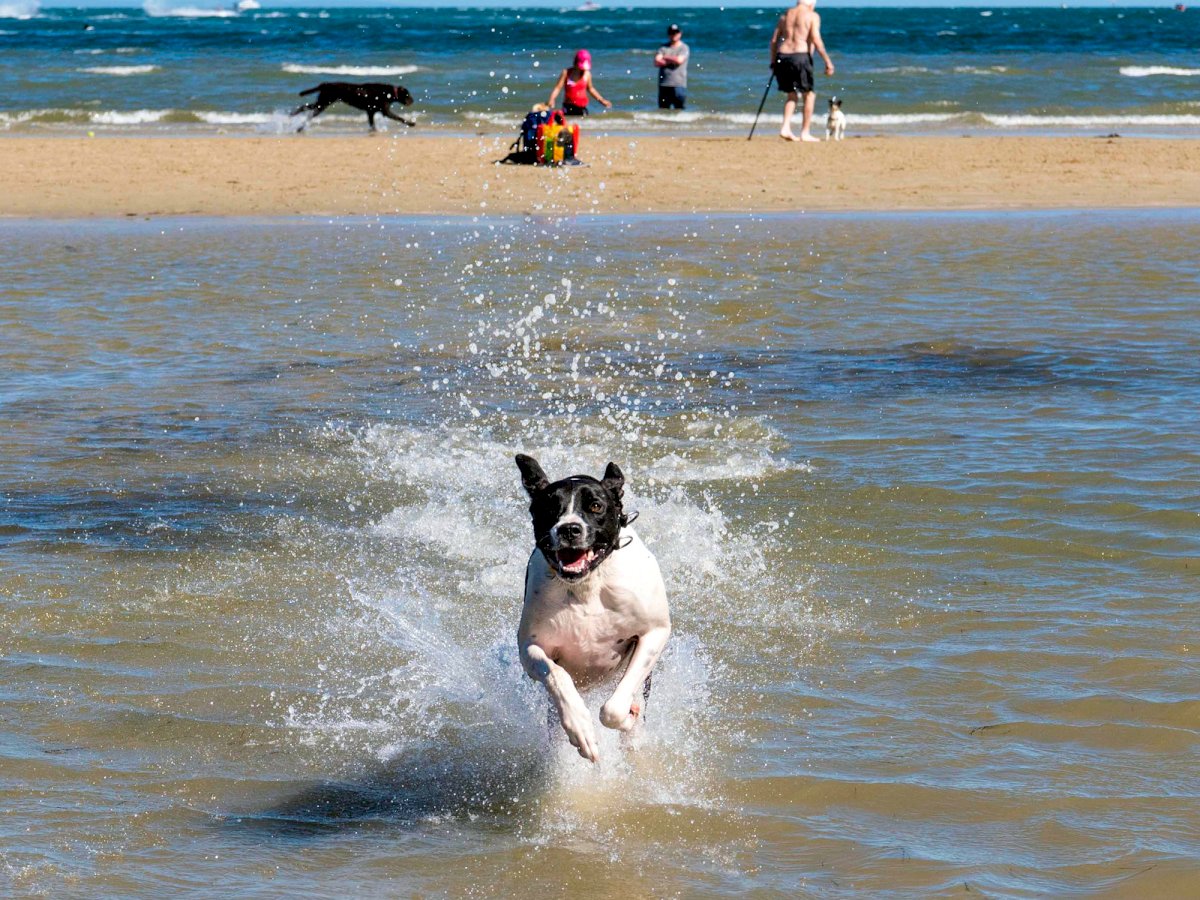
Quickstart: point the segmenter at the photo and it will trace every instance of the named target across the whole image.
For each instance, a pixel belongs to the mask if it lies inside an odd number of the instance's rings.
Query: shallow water
[[[1054,213],[505,220],[440,219],[0,223],[0,633],[4,634],[0,699],[0,883],[14,895],[499,896],[568,887],[584,896],[917,896],[973,890],[1000,896],[1190,894],[1200,883],[1196,581],[1200,552],[1197,212]],[[676,633],[656,676],[642,749],[625,753],[607,733],[596,769],[546,737],[544,698],[520,673],[513,644],[529,529],[512,454],[534,452],[554,477],[619,462],[670,589]]]

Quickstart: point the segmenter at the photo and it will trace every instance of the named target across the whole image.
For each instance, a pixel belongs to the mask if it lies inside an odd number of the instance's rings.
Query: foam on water
[[[0,18],[29,19],[38,15],[40,8],[40,0],[11,0],[0,3]]]
[[[355,748],[369,752],[382,767],[451,764],[475,810],[503,802],[514,789],[508,768],[520,761],[522,802],[533,803],[539,827],[525,836],[539,842],[548,829],[594,829],[633,803],[705,806],[717,803],[704,771],[719,764],[710,757],[721,728],[708,704],[711,663],[700,639],[679,626],[657,668],[640,752],[629,753],[620,735],[599,725],[600,689],[585,697],[595,719],[603,762],[596,768],[583,763],[556,728],[547,728],[549,707],[543,690],[524,675],[517,656],[515,636],[524,566],[531,547],[530,527],[509,443],[489,436],[488,428],[472,423],[424,427],[381,423],[353,431],[331,426],[322,438],[336,451],[355,460],[369,482],[398,488],[411,498],[365,526],[364,539],[386,548],[376,565],[388,571],[349,585],[349,595],[364,617],[347,634],[365,630],[392,645],[397,663],[387,671],[364,674],[354,663],[354,650],[318,674],[309,701],[288,707],[283,723],[317,751],[340,759]],[[739,539],[712,499],[695,499],[679,486],[667,487],[662,499],[651,499],[637,490],[644,477],[630,479],[628,505],[643,512],[641,533],[658,555],[679,612],[732,573],[753,583],[765,573],[760,542]],[[571,473],[605,455],[600,447],[567,443],[536,448],[549,472]],[[714,464],[707,477],[722,478],[729,466]]]
[[[1200,68],[1173,67],[1167,66],[1124,66],[1119,68],[1119,72],[1122,76],[1138,78],[1156,76],[1168,76],[1191,77],[1200,76]]]
[[[285,63],[281,67],[284,72],[295,74],[308,74],[335,75],[355,77],[379,77],[404,75],[420,71],[420,67],[412,65],[376,66],[364,66],[342,65],[332,66]]]
[[[166,0],[144,0],[143,9],[146,15],[152,17],[209,18],[230,18],[238,16],[238,12],[234,9],[222,7],[205,7],[190,5],[172,5]]]
[[[89,114],[91,121],[97,124],[108,125],[137,125],[155,123],[161,121],[170,114],[171,110],[157,110],[143,109],[128,112],[116,111],[104,111]]]
[[[129,76],[147,74],[157,71],[161,68],[156,65],[148,64],[144,65],[114,66],[97,66],[84,68],[80,70],[87,73],[115,76]]]

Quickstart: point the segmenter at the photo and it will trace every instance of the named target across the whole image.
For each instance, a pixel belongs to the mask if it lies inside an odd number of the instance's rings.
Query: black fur
[[[401,86],[378,83],[326,82],[300,92],[301,97],[317,92],[317,97],[314,101],[301,106],[294,110],[290,115],[297,115],[305,111],[313,112],[297,130],[302,131],[310,121],[332,104],[339,101],[366,112],[371,131],[375,131],[375,115],[379,114],[411,127],[417,124],[392,113],[390,108],[395,102],[407,107],[414,101],[408,90]]]
[[[608,463],[602,481],[586,475],[574,476],[551,483],[536,459],[523,454],[517,454],[516,463],[521,473],[523,486],[531,499],[530,507],[536,544],[552,568],[562,577],[570,579],[583,577],[588,572],[572,573],[564,572],[559,555],[563,550],[571,551],[592,550],[597,554],[596,566],[617,547],[621,527],[625,522],[622,506],[624,475],[615,463]],[[574,500],[574,512],[585,523],[560,525],[556,540],[552,531]]]

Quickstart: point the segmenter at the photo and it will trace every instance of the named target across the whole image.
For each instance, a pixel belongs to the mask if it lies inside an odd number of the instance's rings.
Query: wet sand
[[[299,214],[644,213],[813,210],[1030,209],[1200,206],[1200,141],[1110,138],[944,138],[863,137],[816,145],[789,144],[770,133],[749,143],[742,137],[596,137],[585,132],[580,154],[588,166],[559,170],[493,164],[508,150],[508,137],[431,137],[412,134],[340,137],[45,138],[15,137],[0,139],[0,166],[7,175],[0,216],[48,218],[175,215],[266,216]]]

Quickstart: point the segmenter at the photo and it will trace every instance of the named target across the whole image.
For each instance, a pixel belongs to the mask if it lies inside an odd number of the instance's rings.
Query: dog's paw
[[[585,708],[575,709],[565,705],[560,711],[560,717],[563,728],[571,745],[577,749],[581,757],[594,763],[599,761],[598,744],[590,716]]]
[[[635,725],[640,714],[640,705],[634,700],[627,696],[614,696],[602,706],[600,716],[601,722],[604,726],[624,732],[630,731]]]

